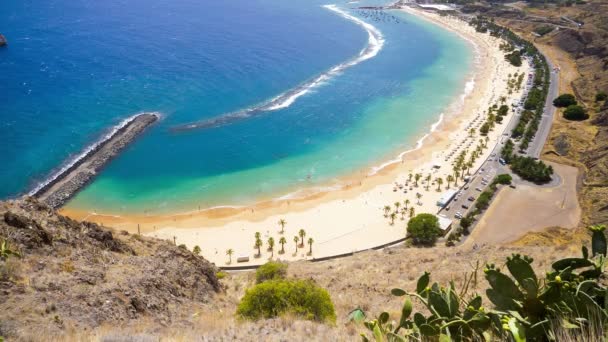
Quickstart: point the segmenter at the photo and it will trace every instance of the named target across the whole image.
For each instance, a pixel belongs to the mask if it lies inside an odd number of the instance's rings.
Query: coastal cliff
[[[7,41],[6,37],[4,35],[0,34],[0,47],[5,46],[6,46],[8,42]]]

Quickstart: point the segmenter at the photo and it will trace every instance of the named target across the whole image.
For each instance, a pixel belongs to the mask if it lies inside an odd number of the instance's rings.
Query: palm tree
[[[418,187],[418,182],[422,176],[420,175],[422,174],[416,173],[414,177],[415,181],[415,187]]]
[[[304,229],[300,229],[298,233],[299,237],[300,237],[301,247],[304,247],[304,239],[306,235],[306,233]]]
[[[274,248],[275,242],[273,237],[270,237],[268,240],[268,248],[271,252],[271,258],[273,257],[274,253]]]
[[[418,202],[419,205],[421,205],[420,200],[422,196],[422,194],[418,193],[416,195]]]
[[[391,207],[389,205],[385,205],[387,206],[384,206],[383,211],[384,209],[384,216],[387,217],[388,217],[389,212],[391,211]]]
[[[456,186],[457,188],[458,184],[457,183],[460,169],[458,168],[460,168],[458,164],[456,164],[453,169],[454,173],[454,186]]]
[[[400,202],[396,202],[394,203],[395,209],[395,211],[398,212],[399,208],[401,203]]]
[[[256,232],[254,236],[255,236],[255,240],[254,247],[254,249],[257,243],[257,241],[261,239],[261,235],[260,232]]]
[[[201,251],[201,249],[197,244],[195,247],[194,245],[193,252],[194,254],[199,255],[200,255]]]
[[[467,175],[470,175],[470,170],[473,166],[473,162],[471,161],[469,161],[466,166],[467,166]]]
[[[415,214],[415,209],[414,207],[410,207],[409,212],[409,217],[412,218]]]
[[[279,254],[283,254],[285,253],[284,246],[285,242],[286,244],[286,240],[284,236],[283,236],[279,239],[279,243],[281,244],[281,251],[280,249]]]
[[[454,177],[452,175],[448,175],[446,178],[447,182],[447,189],[451,188],[450,187],[450,183],[454,181]]]
[[[394,212],[393,211],[390,215],[391,222],[389,223],[392,225],[394,225],[394,222],[396,218],[397,214]]]
[[[440,177],[439,176],[436,180],[436,181],[438,185],[437,191],[441,191],[441,186],[443,183],[443,179]]]
[[[405,209],[407,209],[407,208],[410,203],[410,201],[411,200],[407,199],[404,201]]]
[[[429,189],[432,177],[430,173],[426,178],[427,185],[426,186],[426,190],[428,191]]]
[[[234,252],[233,249],[229,249],[225,252],[227,253],[225,254],[229,256],[229,260],[228,264],[231,264],[231,258]]]
[[[286,221],[286,220],[281,218],[278,222],[278,223],[281,227],[280,234],[284,234],[284,228],[287,222]]]
[[[487,147],[487,145],[490,139],[487,135],[485,138],[485,147]]]
[[[312,245],[314,241],[312,238],[310,238],[308,239],[309,249],[309,255],[312,255]]]
[[[409,173],[408,176],[408,182],[411,182],[413,176],[412,173]]]
[[[469,137],[473,138],[471,137],[473,137],[475,133],[475,129],[473,128],[472,127],[469,131]]]
[[[298,236],[294,236],[294,239],[293,240],[295,244],[296,248],[295,252],[297,255],[298,245],[299,240]]]
[[[255,246],[258,250],[258,254],[257,255],[258,257],[261,256],[261,248],[263,244],[262,240],[260,239],[258,239],[257,241],[256,239]]]

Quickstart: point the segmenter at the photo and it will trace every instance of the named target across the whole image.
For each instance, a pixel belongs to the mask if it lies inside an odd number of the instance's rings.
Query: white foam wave
[[[327,72],[321,75],[302,86],[297,91],[293,92],[288,96],[281,95],[270,101],[272,104],[265,110],[276,110],[286,108],[293,104],[297,98],[304,95],[314,88],[320,85],[332,77],[341,73],[346,69],[358,64],[368,59],[375,57],[382,48],[385,41],[381,32],[374,26],[356,17],[349,14],[336,6],[337,5],[324,5],[323,7],[337,13],[341,16],[359,25],[365,29],[368,34],[368,44],[364,49],[360,51],[359,56],[341,64],[335,66]]]
[[[33,196],[39,191],[54,181],[97,148],[102,144],[113,137],[117,132],[126,126],[143,113],[139,113],[125,119],[118,124],[92,144],[86,147],[83,151],[63,165],[59,170],[51,174],[45,181],[41,182],[28,193],[29,196]],[[160,112],[148,113],[160,117]]]
[[[401,152],[397,157],[377,166],[372,167],[370,172],[371,173],[367,174],[371,176],[377,174],[381,170],[393,164],[399,163],[403,161],[403,157],[407,154],[420,149],[423,145],[424,140],[429,137],[431,133],[435,132],[437,128],[443,120],[445,114],[441,113],[439,118],[436,122],[431,125],[430,131],[421,137],[417,142],[415,147],[411,149]]]
[[[359,55],[353,58],[335,66],[311,80],[304,83],[277,96],[272,99],[257,106],[234,112],[225,114],[217,117],[175,127],[173,129],[179,131],[215,127],[227,124],[236,121],[252,117],[262,112],[273,111],[286,108],[290,106],[300,97],[308,93],[315,88],[325,83],[335,76],[340,74],[347,69],[376,56],[383,47],[385,40],[381,32],[374,26],[348,13],[334,5],[324,5],[323,7],[336,13],[344,18],[353,22],[364,28],[368,34],[368,44],[360,51]]]

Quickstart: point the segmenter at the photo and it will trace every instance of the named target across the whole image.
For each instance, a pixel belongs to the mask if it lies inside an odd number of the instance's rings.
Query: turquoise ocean
[[[68,203],[68,207],[111,214],[130,213],[170,213],[208,207],[246,205],[262,199],[285,197],[303,188],[330,187],[344,176],[367,171],[411,148],[462,92],[473,68],[471,46],[454,33],[399,11],[362,11],[358,6],[383,5],[383,1],[331,2],[316,0],[237,0],[229,1],[185,0],[9,0],[0,2],[0,32],[6,36],[10,45],[0,49],[0,155],[3,161],[0,171],[0,198],[11,198],[28,192],[126,118],[143,111],[160,112],[163,118],[110,163],[93,182]]]

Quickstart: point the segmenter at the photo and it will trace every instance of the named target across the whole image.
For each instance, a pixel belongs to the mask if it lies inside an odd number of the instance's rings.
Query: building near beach
[[[445,236],[450,229],[452,224],[452,220],[442,215],[436,215],[436,216],[438,219],[439,226],[442,231],[443,235]]]
[[[453,189],[451,189],[444,192],[441,197],[437,202],[437,206],[443,208],[453,199],[457,192],[457,190]]]

